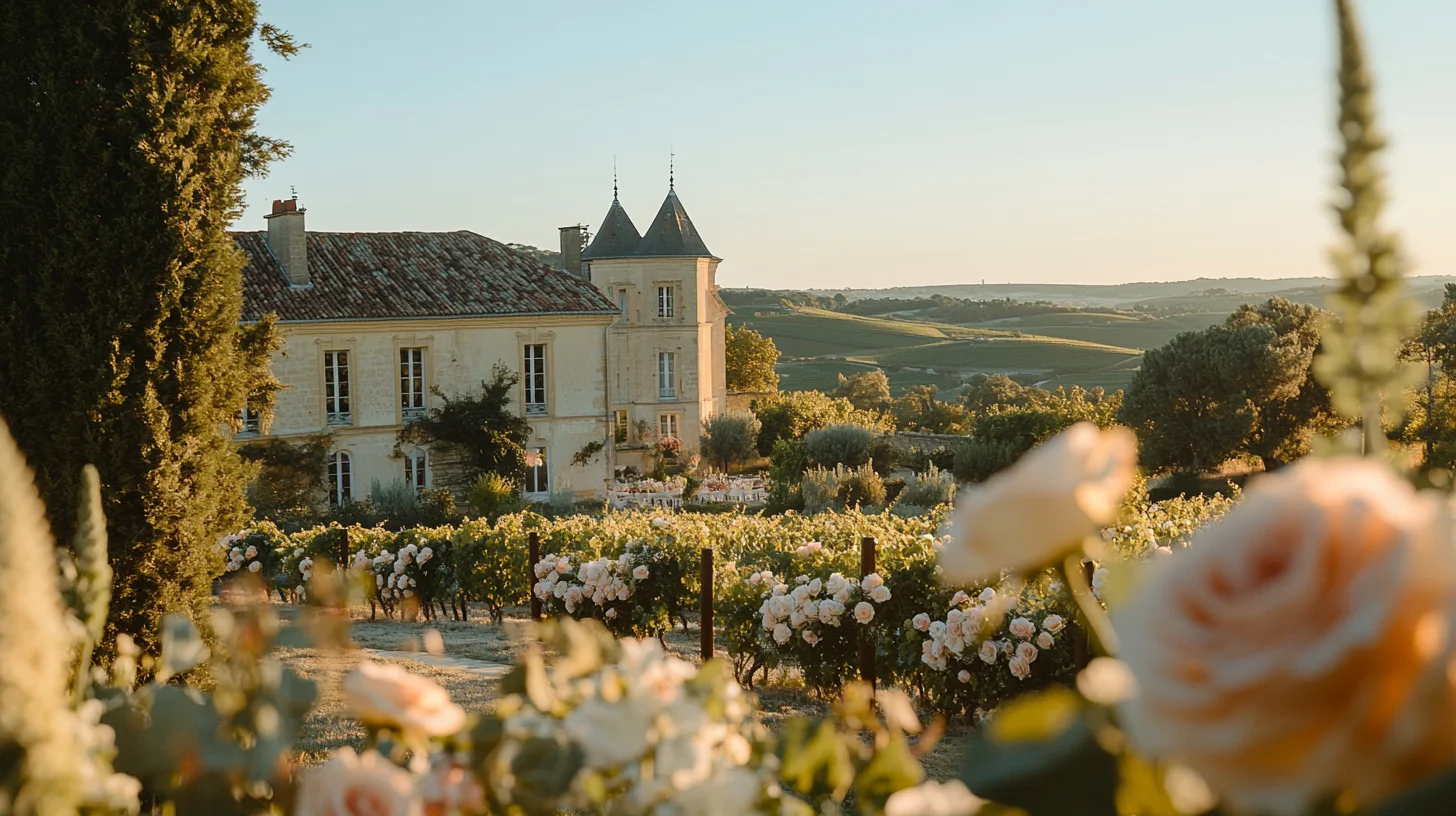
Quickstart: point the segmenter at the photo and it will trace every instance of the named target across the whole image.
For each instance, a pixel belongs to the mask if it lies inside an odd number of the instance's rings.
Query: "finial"
[[[297,198],[296,186],[290,184],[290,189],[291,197],[295,199]]]
[[[614,153],[613,162],[613,186],[614,202],[618,201],[618,182],[617,161]]]
[[[670,146],[670,156],[669,179],[669,189],[671,193],[674,188],[674,162],[675,156],[671,143]]]

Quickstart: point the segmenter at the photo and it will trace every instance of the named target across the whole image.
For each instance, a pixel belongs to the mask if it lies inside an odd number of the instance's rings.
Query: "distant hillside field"
[[[1051,313],[1020,318],[1012,318],[973,324],[978,327],[1000,329],[1020,329],[1025,333],[1144,350],[1161,346],[1180,333],[1199,330],[1223,321],[1227,313],[1217,312],[1198,313],[1163,318],[1122,314],[1069,312],[1071,313]]]

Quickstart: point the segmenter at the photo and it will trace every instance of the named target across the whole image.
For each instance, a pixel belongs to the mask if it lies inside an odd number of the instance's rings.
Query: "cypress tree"
[[[258,41],[286,57],[298,48],[287,34],[258,23],[256,0],[7,0],[0,13],[0,410],[35,473],[57,540],[71,541],[76,532],[83,466],[91,462],[99,472],[115,582],[106,642],[125,631],[151,650],[163,611],[181,612],[201,621],[220,562],[215,538],[247,519],[243,488],[248,471],[228,441],[227,427],[250,394],[269,405],[274,387],[266,362],[276,342],[270,321],[240,329],[242,256],[225,231],[242,209],[241,181],[287,151],[287,145],[256,134],[253,116],[269,94],[252,51]]]

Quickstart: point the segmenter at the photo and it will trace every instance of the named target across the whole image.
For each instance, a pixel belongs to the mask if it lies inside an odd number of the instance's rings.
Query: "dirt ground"
[[[525,648],[529,622],[527,609],[509,610],[501,626],[493,623],[483,614],[472,613],[472,620],[465,622],[442,620],[430,621],[368,620],[368,608],[351,609],[350,635],[357,649],[289,648],[278,653],[285,664],[319,685],[320,699],[304,723],[298,744],[301,762],[311,764],[323,761],[331,750],[347,745],[362,746],[364,730],[349,718],[338,686],[344,675],[367,656],[361,649],[392,651],[423,651],[426,633],[433,628],[441,634],[445,655],[507,665]],[[793,716],[824,714],[829,702],[815,698],[793,672],[781,672],[756,688],[762,722],[772,730]],[[407,670],[435,680],[449,691],[452,699],[470,712],[490,712],[499,694],[499,680],[486,679],[466,671],[391,657],[375,659],[404,666]],[[939,746],[922,760],[931,778],[946,779],[955,776],[962,759],[961,743],[967,727],[953,723]],[[695,663],[699,662],[699,633],[692,626],[686,633],[679,628],[665,638],[669,652]],[[292,617],[287,607],[280,608],[285,619]]]

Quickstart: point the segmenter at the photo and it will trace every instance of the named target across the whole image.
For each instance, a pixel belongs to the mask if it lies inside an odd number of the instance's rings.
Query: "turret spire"
[[[618,201],[618,177],[616,157],[614,154],[613,161],[613,198],[614,202]]]
[[[670,193],[674,188],[674,163],[675,155],[672,147],[670,143],[669,181],[669,187]]]

